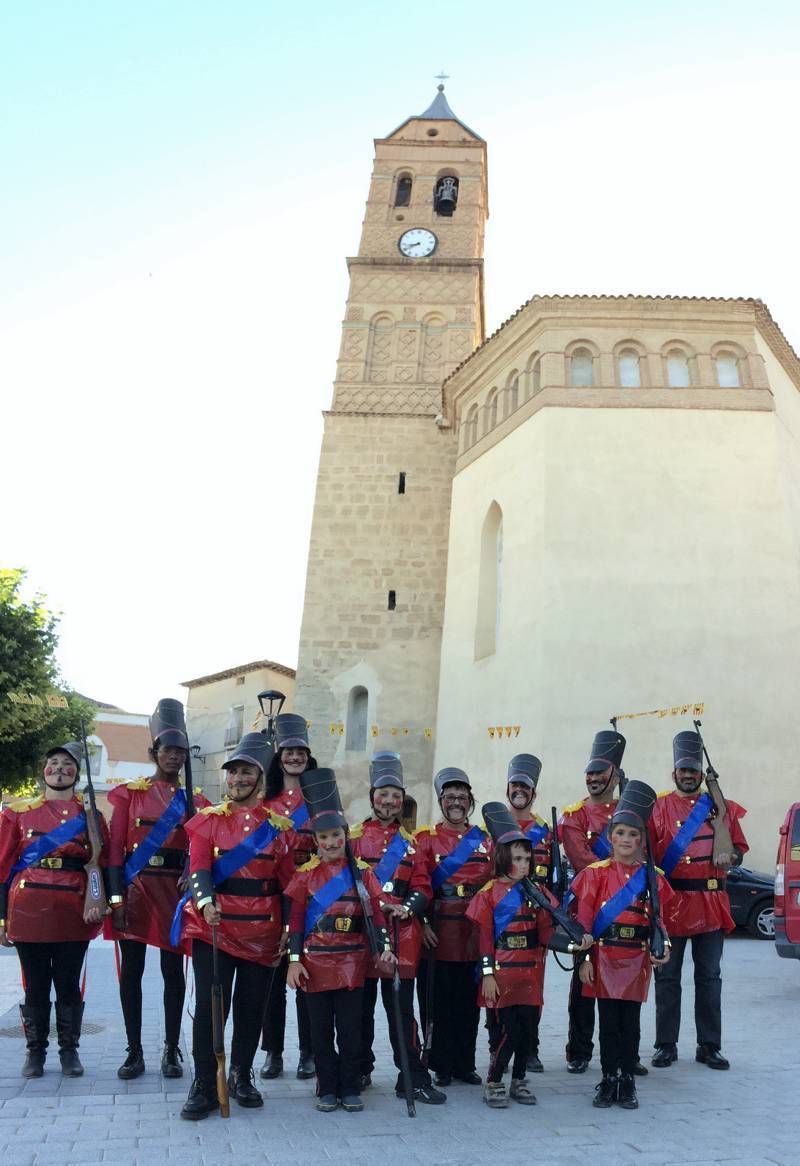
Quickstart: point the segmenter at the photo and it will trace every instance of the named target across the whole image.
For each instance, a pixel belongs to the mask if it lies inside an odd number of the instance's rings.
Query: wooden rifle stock
[[[81,738],[85,759],[87,783],[84,798],[84,811],[87,823],[87,832],[90,848],[90,857],[85,866],[87,881],[84,902],[84,921],[88,922],[87,914],[91,908],[99,908],[103,915],[108,914],[108,906],[102,870],[99,864],[103,843],[98,823],[98,814],[91,772],[91,766],[85,727],[82,722],[81,727]]]
[[[214,924],[211,928],[212,938],[212,981],[211,1000],[213,1049],[216,1060],[216,1092],[220,1107],[220,1116],[228,1119],[230,1112],[226,1068],[226,1059],[224,1039],[225,1025],[224,1004],[219,972],[217,938],[217,928]]]
[[[736,854],[726,819],[727,807],[719,783],[718,775],[711,762],[700,730],[701,722],[694,719],[693,724],[700,740],[703,752],[707,765],[706,784],[714,805],[715,812],[711,822],[714,837],[712,851],[712,860],[714,865],[726,870],[733,864]]]
[[[402,1020],[402,1013],[400,996],[401,984],[399,965],[400,951],[400,919],[395,915],[393,919],[393,940],[394,952],[398,960],[393,973],[393,1009],[399,1052],[402,1079],[408,1115],[411,1119],[416,1116],[414,1097],[414,1089],[411,1075],[409,1059]]]

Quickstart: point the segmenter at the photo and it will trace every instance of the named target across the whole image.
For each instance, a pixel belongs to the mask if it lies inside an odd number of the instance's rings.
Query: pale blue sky
[[[452,3],[274,5],[270,3],[32,3],[6,6],[0,18],[0,211],[4,228],[0,274],[0,362],[7,427],[5,478],[22,486],[2,524],[2,562],[29,566],[32,581],[64,612],[62,658],[67,681],[101,698],[144,710],[180,680],[263,656],[294,664],[321,422],[329,398],[346,285],[344,258],[357,247],[372,158],[372,141],[429,104],[440,68],[451,74],[446,93],[457,114],[489,141],[491,216],[486,243],[487,321],[491,330],[534,292],[628,291],[761,296],[796,347],[800,346],[797,223],[798,6],[794,3],[650,3]],[[49,543],[65,499],[86,513],[90,570],[75,555],[68,568]],[[176,549],[158,552],[166,523],[185,537],[191,577],[182,574]]]

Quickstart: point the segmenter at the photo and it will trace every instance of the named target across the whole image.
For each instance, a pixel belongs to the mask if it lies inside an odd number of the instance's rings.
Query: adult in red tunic
[[[549,826],[533,809],[543,762],[532,754],[518,754],[512,758],[508,765],[506,795],[510,810],[522,834],[531,842],[532,850],[529,876],[535,883],[545,885],[551,880],[552,856],[551,850],[552,832]],[[533,1007],[527,1070],[538,1074],[544,1070],[539,1056],[539,1027],[542,1007]],[[495,1010],[487,1010],[487,1019],[495,1015]],[[494,1042],[490,1029],[490,1048]]]
[[[479,937],[465,915],[470,901],[487,880],[491,872],[491,841],[485,831],[469,822],[475,804],[468,775],[460,768],[450,767],[438,771],[433,784],[443,816],[437,825],[420,828],[415,834],[415,843],[429,883],[428,896],[432,901],[423,930],[423,944],[427,952],[419,963],[418,994],[423,1030],[433,1021],[430,1065],[435,1071],[435,1085],[446,1088],[454,1078],[469,1084],[482,1084],[474,1068],[480,1010],[475,1000],[475,980]],[[426,999],[429,977],[433,977],[433,1016],[429,1018]]]
[[[619,771],[626,743],[624,737],[615,731],[605,730],[596,733],[585,771],[587,798],[564,808],[559,824],[561,842],[568,860],[575,872],[579,873],[588,866],[609,856],[611,849],[607,834],[607,828],[617,804],[614,793],[619,780]],[[566,1049],[567,1071],[573,1073],[584,1073],[592,1059],[595,1016],[594,999],[583,994],[579,971],[583,957],[577,956],[575,962],[570,987],[568,1010],[569,1024]]]
[[[265,804],[273,812],[292,821],[292,831],[286,838],[295,871],[306,864],[316,851],[314,835],[308,825],[308,813],[300,787],[300,776],[318,767],[311,753],[305,716],[286,712],[275,717],[276,751],[270,763],[266,778]],[[282,1076],[285,1035],[288,957],[284,954],[271,973],[267,991],[260,1046],[267,1054],[260,1072],[261,1079],[274,1079]],[[315,1077],[308,1012],[304,992],[295,992],[295,1002],[298,1032],[299,1057],[296,1075],[299,1080]]]
[[[701,794],[703,756],[700,735],[690,731],[677,734],[673,742],[674,767],[672,776],[676,788],[659,795],[649,825],[657,863],[663,866],[676,896],[668,925],[673,945],[670,963],[656,972],[656,1046],[652,1064],[656,1067],[667,1067],[677,1059],[681,1006],[681,971],[687,942],[691,940],[695,992],[696,1060],[714,1069],[729,1069],[729,1061],[721,1054],[721,963],[724,935],[735,928],[726,887],[727,868],[740,864],[748,846],[739,821],[747,813],[739,804],[727,799],[726,821],[734,849],[728,860],[720,866],[714,865],[712,819],[715,815],[709,795]],[[693,811],[697,817],[691,841],[680,840],[672,845]],[[708,808],[706,815],[694,810],[699,804]]]
[[[335,1110],[338,1104],[351,1113],[362,1110],[360,1071],[360,1035],[363,986],[368,966],[374,958],[368,946],[362,905],[346,857],[347,827],[332,770],[321,769],[302,775],[302,787],[320,854],[295,873],[285,893],[290,900],[288,986],[306,992],[317,1077],[317,1108],[325,1113]],[[396,961],[383,925],[380,887],[366,863],[358,862],[359,876],[370,900],[373,919],[382,950],[378,961],[391,969]]]
[[[142,984],[147,946],[158,947],[164,988],[165,1043],[161,1063],[163,1077],[182,1077],[179,1044],[185,989],[182,952],[170,943],[170,926],[181,894],[180,883],[188,857],[188,840],[184,827],[187,817],[185,793],[178,778],[187,756],[188,742],[184,729],[175,726],[183,716],[181,703],[166,698],[159,703],[149,723],[153,744],[148,752],[156,767],[153,777],[134,780],[112,790],[108,796],[112,807],[109,862],[112,916],[105,930],[105,937],[118,941],[121,955],[120,996],[128,1043],[127,1058],[117,1071],[121,1079],[137,1078],[145,1069],[141,1038],[142,1016]],[[138,873],[131,877],[141,847],[143,855],[153,850]],[[197,793],[194,801],[198,807],[209,805],[208,800]],[[153,843],[169,824],[169,830],[154,848]]]
[[[500,802],[483,805],[484,820],[493,840],[495,878],[480,890],[468,907],[467,916],[478,928],[481,977],[477,1000],[494,1018],[490,1065],[483,1098],[491,1108],[506,1108],[509,1096],[521,1104],[532,1105],[537,1101],[527,1082],[526,1073],[534,1024],[542,1005],[546,946],[554,930],[551,915],[530,903],[520,880],[530,878],[532,859],[532,843],[520,829],[510,809]],[[510,1089],[506,1091],[502,1076],[513,1060]],[[551,903],[556,901],[544,890]]]
[[[84,1074],[78,1053],[83,1011],[79,975],[89,944],[101,929],[101,913],[98,907],[85,908],[86,878],[85,867],[91,853],[82,798],[75,793],[83,752],[81,744],[71,741],[48,751],[43,769],[44,794],[10,804],[0,816],[0,945],[16,945],[25,986],[25,1001],[20,1010],[28,1051],[22,1070],[23,1077],[42,1077],[50,1029],[51,987],[55,988],[56,1024],[62,1073],[72,1078]],[[100,814],[97,819],[104,845],[99,860],[104,866],[109,832]]]
[[[602,1076],[593,1104],[603,1109],[618,1101],[624,1109],[638,1108],[634,1078],[638,1054],[641,1004],[647,999],[652,967],[666,964],[669,959],[669,948],[657,959],[650,947],[653,913],[643,859],[647,823],[656,795],[644,782],[631,781],[627,785],[612,816],[610,834],[612,857],[587,866],[573,881],[572,888],[577,904],[577,918],[584,930],[593,934],[596,941],[589,954],[580,958],[580,978],[586,994],[598,1000]],[[655,872],[664,920],[669,916],[671,891],[663,876]]]
[[[271,967],[277,962],[282,930],[281,894],[289,875],[285,838],[289,822],[274,815],[263,803],[263,778],[272,751],[264,733],[247,733],[222,767],[227,771],[227,800],[217,806],[203,808],[185,827],[190,838],[190,884],[192,896],[183,912],[183,941],[192,958],[196,992],[193,1032],[194,1079],[181,1116],[192,1121],[204,1118],[218,1105],[215,1083],[216,1064],[212,1038],[213,927],[215,928],[225,1017],[233,1005],[233,1026],[228,1083],[229,1095],[243,1107],[262,1107],[263,1098],[254,1085],[252,1063],[258,1044],[264,996]]]
[[[353,853],[371,868],[381,887],[382,903],[395,907],[398,920],[399,950],[394,951],[399,960],[402,1033],[396,1031],[391,971],[369,964],[365,983],[362,1019],[361,1088],[370,1084],[373,1066],[374,1016],[379,981],[398,1078],[395,1087],[396,1096],[405,1097],[401,1072],[401,1040],[406,1046],[415,1100],[428,1104],[443,1104],[447,1095],[433,1087],[429,1073],[420,1061],[421,1049],[414,1013],[414,983],[421,953],[422,933],[421,919],[429,902],[424,892],[429,882],[420,865],[413,837],[400,826],[405,791],[401,758],[396,753],[383,752],[375,755],[370,763],[370,799],[374,814],[350,832]]]

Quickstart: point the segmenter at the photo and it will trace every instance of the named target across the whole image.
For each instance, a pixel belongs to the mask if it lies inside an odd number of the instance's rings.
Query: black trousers
[[[721,1046],[721,963],[724,937],[722,929],[691,936],[695,994],[694,1005],[697,1042],[719,1050]],[[673,936],[669,962],[655,969],[656,1025],[655,1045],[678,1044],[681,1012],[681,974],[688,937]]]
[[[539,1048],[539,1031],[541,1014],[542,1010],[541,1006],[529,1005],[532,1013],[530,1024],[528,1057],[538,1056]],[[485,1026],[488,1033],[490,1055],[495,1052],[500,1038],[500,1026],[497,1009],[486,1008],[485,1012],[486,1018]]]
[[[50,1004],[51,987],[55,987],[56,1004],[71,1006],[81,1004],[80,973],[88,947],[88,941],[66,941],[53,943],[39,942],[19,942],[15,944],[21,965],[25,988],[25,1007],[48,1009]]]
[[[306,994],[310,1023],[312,1047],[316,1066],[318,1096],[332,1095],[339,1098],[360,1095],[360,1060],[361,1014],[363,999],[363,988],[351,989],[340,989]]]
[[[364,982],[361,1039],[361,1073],[368,1076],[376,1065],[373,1051],[374,1035],[374,1017],[379,982],[383,1005],[387,1018],[394,1063],[398,1071],[395,1090],[403,1090],[400,1054],[400,1038],[407,1049],[412,1083],[415,1088],[430,1085],[430,1075],[421,1063],[420,1057],[422,1052],[418,1029],[414,1015],[414,980],[400,979],[400,1004],[402,1033],[399,1040],[395,1018],[393,981],[388,979],[368,979]]]
[[[261,1049],[275,1055],[282,1055],[284,1050],[286,1012],[288,957],[284,956],[278,965],[270,971],[264,1007],[261,1037]],[[311,1033],[305,992],[299,990],[294,992],[298,1031],[298,1045],[301,1053],[311,1053]]]
[[[606,999],[597,1000],[598,1007],[601,1065],[604,1075],[615,1076],[618,1072],[631,1075],[638,1060],[638,1050],[640,1035],[640,1021],[641,1003],[637,1001]]]
[[[490,1066],[487,1081],[492,1082],[500,1082],[513,1057],[512,1077],[520,1079],[525,1077],[528,1057],[531,1052],[532,1033],[539,1008],[531,1005],[511,1005],[500,1009],[487,1009],[487,1016],[492,1013],[493,1019],[490,1029],[490,1045],[493,1035],[496,1043],[491,1052]]]
[[[142,981],[148,944],[136,940],[119,940],[121,963],[119,990],[128,1044],[131,1049],[141,1047],[142,1009]],[[185,995],[185,980],[182,955],[159,948],[161,970],[163,982],[163,1001],[165,1025],[165,1042],[174,1046],[179,1043],[181,1024]]]
[[[224,1011],[226,1020],[233,1003],[233,1031],[230,1052],[230,1064],[249,1072],[257,1049],[265,990],[270,968],[218,950],[218,960]],[[193,1025],[193,1055],[196,1078],[209,1082],[215,1080],[216,1062],[213,1050],[211,999],[213,971],[213,946],[195,938],[192,942],[192,959],[195,982],[195,1011]]]
[[[583,953],[577,957],[571,978],[568,1007],[569,1024],[566,1057],[567,1061],[578,1060],[591,1060],[594,1047],[593,1038],[595,1022],[595,1001],[593,997],[583,997],[578,971],[583,958]]]
[[[437,1073],[462,1077],[475,1070],[476,1043],[480,1016],[480,1009],[476,1002],[477,990],[476,976],[477,966],[474,962],[448,962],[437,960],[433,962],[434,974],[433,1003],[434,1012],[433,1036],[428,1065]],[[417,988],[421,1019],[424,1032],[427,1025],[426,995],[429,960],[421,960],[418,971]]]

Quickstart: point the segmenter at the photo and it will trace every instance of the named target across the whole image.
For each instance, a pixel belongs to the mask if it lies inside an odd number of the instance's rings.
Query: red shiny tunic
[[[292,856],[294,868],[298,869],[309,861],[316,853],[316,842],[314,834],[307,825],[299,830],[291,829],[286,836],[286,844]],[[273,813],[291,820],[292,814],[305,804],[300,788],[287,789],[264,803]]]
[[[594,983],[583,985],[583,996],[644,1002],[647,998],[652,970],[647,932],[652,915],[649,901],[643,893],[618,915],[614,922],[623,931],[614,937],[598,938],[590,950],[594,973]],[[626,881],[640,868],[640,863],[627,865],[612,859],[607,859],[585,868],[573,879],[572,890],[577,902],[577,920],[586,932],[591,932],[594,921],[602,906],[625,885]],[[668,884],[661,874],[657,874],[662,919],[666,927],[672,895]],[[625,933],[625,928],[632,932],[628,937]]]
[[[240,807],[230,801],[206,808],[185,824],[190,843],[190,872],[206,871],[210,873],[214,861],[238,845],[267,820],[279,830],[278,836],[215,890],[215,900],[223,918],[217,928],[218,947],[235,957],[270,966],[277,962],[277,951],[281,936],[281,893],[289,879],[289,858],[284,836],[289,832],[284,821],[272,814],[263,803],[253,807]],[[211,929],[191,899],[184,908],[183,942],[188,953],[194,938],[212,943]],[[255,885],[250,888],[235,880],[247,880]]]
[[[591,848],[596,839],[605,831],[617,804],[616,800],[600,803],[591,803],[588,798],[564,808],[559,824],[561,841],[568,860],[576,873],[598,861],[598,856]]]
[[[490,882],[477,894],[468,907],[467,916],[478,929],[480,957],[487,956],[493,959],[499,995],[493,1008],[504,1008],[513,1005],[542,1005],[547,943],[554,930],[552,918],[547,912],[539,909],[524,899],[519,910],[499,936],[495,937],[494,910],[514,886],[511,880],[500,878]],[[480,978],[477,1001],[479,1006],[488,1007],[483,990],[483,977]],[[554,904],[555,900],[545,891]]]
[[[399,831],[409,844],[405,854],[381,885],[381,898],[385,903],[402,904],[409,892],[418,890],[427,895],[430,891],[428,879],[420,864],[413,838],[395,821],[386,826],[375,818],[369,818],[351,831],[350,838],[354,854],[374,869],[381,860],[387,848]],[[398,953],[401,979],[413,979],[416,974],[422,948],[422,925],[417,917],[401,921],[399,930],[400,944]],[[379,970],[372,964],[368,969],[367,978],[392,978],[392,970]],[[393,924],[390,919],[388,925],[391,936]]]
[[[550,848],[551,830],[540,816],[535,815],[531,818],[527,817],[516,821],[521,831],[527,835],[528,831],[535,825],[540,827],[544,825],[546,832],[540,842],[532,848],[531,865],[531,878],[537,883],[544,883],[548,881],[552,864],[552,857]]]
[[[46,866],[31,866],[13,876],[9,891],[7,935],[11,941],[42,942],[89,941],[99,934],[102,924],[87,924],[82,920],[87,879],[84,870],[68,870],[58,865],[64,861],[87,863],[92,852],[85,829],[71,840],[53,850],[45,859]],[[82,798],[76,796],[67,801],[39,797],[11,804],[4,810],[0,819],[0,882],[6,882],[14,865],[28,845],[84,811]],[[108,830],[104,819],[98,814],[103,847],[99,861],[104,867],[108,849]]]
[[[736,927],[730,912],[730,901],[725,886],[726,871],[715,866],[712,861],[713,833],[709,814],[669,877],[670,885],[675,893],[669,917],[664,916],[668,932],[677,936],[688,936],[720,929],[728,933]],[[674,790],[658,794],[649,823],[649,831],[653,844],[655,861],[660,865],[670,843],[688,817],[697,800],[697,794],[686,798]],[[747,812],[737,803],[727,800],[726,820],[734,846],[743,853],[749,849],[739,821]],[[705,889],[680,889],[687,880],[706,883]],[[718,885],[715,890],[709,883]]]
[[[109,916],[104,929],[105,938],[134,940],[175,952],[179,950],[172,946],[169,939],[170,926],[181,892],[178,883],[184,872],[185,859],[188,855],[188,838],[183,825],[185,818],[165,839],[163,845],[128,887],[125,900],[126,926],[124,931],[115,930]],[[152,827],[170,803],[178,787],[172,783],[143,777],[115,788],[108,795],[112,808],[108,866],[123,866],[129,855],[144,841]],[[199,809],[210,804],[202,794],[195,792],[195,806]]]
[[[359,988],[363,986],[368,967],[373,961],[363,926],[363,913],[356,889],[351,887],[325,911],[303,942],[302,962],[309,975],[304,990],[311,992]],[[294,874],[285,892],[291,901],[290,932],[303,934],[306,908],[311,896],[346,867],[346,859],[323,863],[316,857]],[[359,863],[365,887],[370,897],[376,927],[382,927],[385,923],[380,902],[380,888],[374,876],[365,864]]]
[[[435,953],[436,960],[446,962],[472,962],[478,960],[478,933],[466,917],[468,903],[487,881],[492,869],[492,846],[490,838],[486,835],[464,864],[445,880],[444,884],[434,893],[430,881],[436,866],[454,850],[471,827],[467,825],[458,829],[440,821],[436,826],[421,827],[414,835],[420,864],[427,877],[427,887],[425,892],[432,904],[428,914],[439,941]]]

